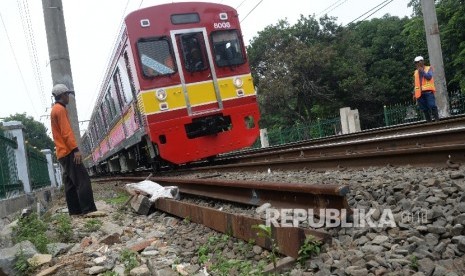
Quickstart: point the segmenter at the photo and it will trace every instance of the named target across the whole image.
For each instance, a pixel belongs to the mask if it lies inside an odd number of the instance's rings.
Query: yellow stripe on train
[[[143,92],[139,94],[139,102],[142,103],[140,107],[142,108],[144,114],[149,114],[161,111],[160,106],[161,101],[158,100],[155,93],[157,89],[149,90]],[[166,91],[167,96],[165,101],[168,105],[169,110],[182,108],[186,106],[185,100],[184,96],[182,92],[182,86],[178,85],[180,86],[175,86],[171,87],[163,88]],[[159,88],[158,89],[163,89]]]
[[[173,110],[183,108],[186,106],[186,101],[180,84],[179,86],[175,86],[163,88],[166,92],[167,96],[165,101],[159,101],[156,97],[156,91],[161,88],[141,92],[138,96],[139,105],[144,114],[150,114],[157,113],[162,111],[162,103],[166,103],[168,108],[167,110]],[[248,74],[246,75],[237,76],[220,79],[218,81],[218,86],[220,90],[220,94],[223,101],[238,98],[237,90],[242,90],[242,96],[254,95],[255,93],[252,76]],[[195,83],[187,85],[187,90],[189,101],[191,106],[196,106],[217,101],[212,80],[205,82]],[[241,88],[236,88],[233,82],[235,78],[241,78],[243,85]]]
[[[236,88],[233,82],[235,78],[239,78],[242,80],[243,84],[242,89],[244,93],[244,96],[254,95],[255,93],[255,88],[254,88],[252,76],[249,74],[245,75],[244,75],[232,77],[221,79],[220,78],[218,82],[221,93],[221,97],[223,101],[224,100],[233,99],[238,97],[237,92],[238,88]]]

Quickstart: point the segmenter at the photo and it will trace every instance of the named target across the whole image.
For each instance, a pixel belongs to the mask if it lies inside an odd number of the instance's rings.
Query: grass
[[[321,242],[315,239],[315,237],[311,235],[310,235],[308,236],[307,236],[304,242],[300,248],[298,252],[298,257],[297,261],[302,265],[304,265],[305,261],[309,259],[312,256],[317,255],[320,253],[321,249]]]
[[[138,266],[139,266],[139,262],[137,258],[137,253],[132,251],[128,249],[123,249],[120,255],[120,260],[122,264],[123,264],[125,268],[125,272],[128,273],[134,268]]]
[[[47,245],[50,241],[46,235],[47,228],[47,224],[41,220],[36,213],[32,213],[28,215],[20,218],[19,218],[17,226],[12,229],[16,234],[13,238],[13,242],[17,243],[28,240],[33,244],[40,253],[47,253]]]
[[[224,249],[231,238],[227,235],[221,235],[219,236],[210,236],[205,244],[199,247],[197,252],[199,265],[200,264],[207,266],[209,271],[213,275],[225,275],[223,276],[232,275],[262,275],[265,264],[264,261],[260,261],[258,264],[254,264],[251,260],[245,260],[245,256],[237,256],[239,259],[229,259],[222,254]],[[243,241],[241,244],[245,247],[236,253],[244,254],[249,249],[250,244],[245,244]]]
[[[88,219],[84,225],[84,228],[89,232],[94,232],[100,229],[103,224],[103,222],[98,219]]]
[[[70,215],[64,214],[59,214],[54,218],[57,224],[55,230],[57,234],[60,241],[65,243],[71,241],[72,239],[73,234]]]
[[[129,199],[129,195],[127,193],[119,192],[118,193],[116,197],[104,199],[104,200],[107,204],[118,205],[122,205]]]

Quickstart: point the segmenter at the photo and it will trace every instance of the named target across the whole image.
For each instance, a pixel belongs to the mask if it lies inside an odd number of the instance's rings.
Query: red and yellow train
[[[87,130],[82,139],[84,150],[88,154],[85,160],[86,166],[94,173],[133,170],[142,166],[158,167],[164,164],[183,164],[251,146],[259,136],[258,120],[260,116],[256,95],[243,41],[237,11],[229,6],[213,3],[185,2],[160,5],[134,11],[126,17],[101,87]]]

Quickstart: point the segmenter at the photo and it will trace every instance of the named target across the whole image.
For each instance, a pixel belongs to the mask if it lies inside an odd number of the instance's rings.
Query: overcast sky
[[[44,123],[49,129],[49,108],[52,104],[51,93],[52,84],[42,7],[42,0],[0,0],[0,7],[0,118],[17,113],[25,113]],[[62,0],[69,48],[71,67],[76,97],[79,121],[84,121],[89,119],[111,51],[123,18],[126,14],[137,9],[163,3],[179,1],[142,0]],[[314,0],[221,0],[211,1],[206,0],[202,2],[217,2],[237,8],[239,15],[246,44],[267,26],[277,23],[279,19],[287,19],[293,25],[301,14],[321,16],[324,11],[330,16],[337,17],[340,24],[345,25],[380,4],[384,0],[335,0],[328,1]],[[412,11],[407,6],[409,0],[394,0],[367,19],[380,17],[388,13],[399,17],[410,16]],[[86,126],[82,125],[81,132]]]

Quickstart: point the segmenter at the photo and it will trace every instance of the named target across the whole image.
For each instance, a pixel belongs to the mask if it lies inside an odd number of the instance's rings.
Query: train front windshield
[[[212,34],[212,38],[215,60],[216,64],[220,67],[234,65],[239,65],[245,62],[241,45],[238,35],[237,31],[233,30],[229,30],[225,31],[217,31]]]
[[[142,64],[143,72],[144,76],[148,77],[152,77],[171,74],[175,73],[175,67],[168,40],[163,38],[162,39],[156,38],[151,39],[143,39],[138,42],[138,48],[140,55],[140,59]]]

